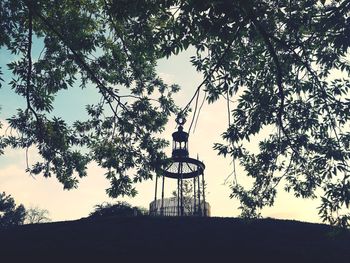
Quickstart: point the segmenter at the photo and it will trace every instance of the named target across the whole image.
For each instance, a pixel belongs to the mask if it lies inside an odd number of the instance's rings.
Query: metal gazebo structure
[[[155,194],[154,201],[150,203],[150,215],[171,216],[210,216],[210,207],[205,198],[205,186],[204,173],[205,167],[204,163],[196,159],[189,157],[188,144],[188,133],[183,131],[183,126],[186,121],[185,118],[178,116],[176,120],[179,128],[172,135],[173,140],[172,149],[172,157],[161,161],[158,166],[158,170],[155,182]],[[176,196],[171,198],[164,198],[165,178],[173,179],[177,180],[177,189]],[[193,196],[189,198],[184,198],[184,180],[193,180]],[[161,198],[157,200],[158,177],[162,179],[161,186]]]

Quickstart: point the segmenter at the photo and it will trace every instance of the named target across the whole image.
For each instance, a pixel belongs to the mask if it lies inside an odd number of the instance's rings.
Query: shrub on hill
[[[90,213],[88,218],[98,218],[103,217],[118,216],[122,217],[127,216],[135,216],[146,215],[149,213],[146,209],[138,207],[131,206],[129,203],[125,202],[118,202],[115,204],[107,203],[103,203],[95,206],[95,210],[94,211]]]

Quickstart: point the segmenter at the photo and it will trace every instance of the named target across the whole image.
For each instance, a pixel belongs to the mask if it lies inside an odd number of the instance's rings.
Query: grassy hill
[[[266,219],[250,221],[232,218],[185,218],[125,217],[123,218],[108,218],[96,220],[82,220],[22,226],[0,231],[0,262],[127,262],[243,262],[350,262],[350,233],[338,231],[326,225],[305,223],[292,221]]]

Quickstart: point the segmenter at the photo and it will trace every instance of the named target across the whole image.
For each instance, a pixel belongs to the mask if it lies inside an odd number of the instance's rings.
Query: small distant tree
[[[97,218],[102,217],[119,216],[121,217],[126,216],[135,216],[144,215],[148,214],[148,213],[147,209],[138,207],[137,206],[133,206],[126,202],[120,201],[115,204],[108,203],[106,202],[101,204],[95,205],[95,209],[91,214],[90,212],[89,218]]]
[[[183,183],[183,203],[185,212],[192,213],[193,213],[193,185],[190,181],[184,180]],[[177,190],[176,192],[175,189],[172,193],[173,197],[177,198],[178,196]]]
[[[184,180],[183,183],[183,203],[185,212],[192,214],[194,211],[194,205],[193,207],[194,201],[194,195],[193,182],[192,182],[188,180]],[[178,194],[177,191],[173,191],[172,193],[173,197],[177,198]],[[208,193],[207,191],[206,182],[204,185],[205,193],[206,197]],[[203,203],[203,199],[201,199],[201,203],[202,205]],[[196,198],[197,196],[198,192],[197,194],[196,192]],[[201,194],[201,198],[202,198],[202,193]],[[201,190],[202,191],[202,187]]]
[[[23,224],[26,215],[26,211],[23,205],[21,204],[17,206],[16,205],[14,199],[10,196],[12,195],[7,195],[5,194],[7,193],[4,192],[0,193],[0,228],[5,228],[10,226],[21,225]]]
[[[25,221],[26,224],[33,224],[49,222],[52,220],[49,217],[49,211],[46,209],[42,209],[38,207],[32,207],[28,209],[26,214]]]

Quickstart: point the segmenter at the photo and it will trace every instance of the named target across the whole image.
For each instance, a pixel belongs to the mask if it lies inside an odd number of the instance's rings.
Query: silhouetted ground
[[[6,230],[0,231],[0,262],[146,262],[282,262],[306,262],[310,263],[327,262],[350,262],[350,232],[342,232],[326,225],[268,219],[249,221],[231,218],[174,218],[132,217],[130,218],[108,218],[91,221],[83,220],[32,225],[26,225]]]

